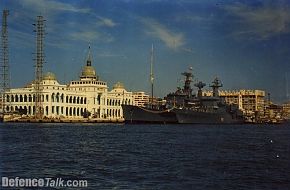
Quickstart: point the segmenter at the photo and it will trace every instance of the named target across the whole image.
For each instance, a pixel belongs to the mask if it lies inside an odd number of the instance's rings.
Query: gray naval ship
[[[238,108],[236,105],[230,105],[226,104],[224,100],[219,96],[218,90],[222,85],[219,79],[216,77],[210,86],[212,89],[212,96],[203,96],[202,89],[206,84],[200,81],[194,84],[198,89],[197,95],[193,95],[192,92],[191,84],[193,76],[191,70],[188,72],[184,72],[181,74],[185,77],[183,89],[177,88],[176,92],[171,93],[167,95],[164,99],[166,100],[166,104],[161,106],[153,103],[147,105],[143,107],[131,105],[122,105],[124,118],[126,123],[173,123],[196,124],[223,124],[241,123],[244,121],[242,112]]]

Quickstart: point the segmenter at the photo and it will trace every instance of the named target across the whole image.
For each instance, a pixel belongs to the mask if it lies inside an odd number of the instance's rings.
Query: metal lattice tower
[[[7,18],[9,14],[9,11],[7,10],[3,10],[2,21],[1,41],[1,55],[2,53],[1,62],[1,93],[2,107],[3,115],[5,112],[5,105],[6,103],[5,92],[10,89],[9,64],[9,59],[8,40],[8,31]]]
[[[34,114],[36,119],[41,119],[43,116],[43,109],[42,100],[43,102],[42,93],[42,78],[43,72],[42,72],[44,61],[44,44],[43,44],[45,32],[44,28],[44,24],[45,20],[44,21],[43,16],[37,16],[37,20],[35,24],[32,24],[35,26],[36,38],[36,55],[34,61],[35,59],[35,112]]]

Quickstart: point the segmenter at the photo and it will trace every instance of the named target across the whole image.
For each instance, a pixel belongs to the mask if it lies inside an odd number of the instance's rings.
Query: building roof
[[[48,72],[43,76],[43,80],[57,80],[55,74],[51,72]]]
[[[124,87],[123,83],[119,82],[117,82],[113,87],[113,89],[124,89]]]
[[[96,79],[97,77],[96,72],[93,66],[92,65],[92,58],[90,49],[90,45],[89,47],[88,56],[86,61],[86,65],[83,67],[82,72],[80,77],[81,79],[84,78]]]
[[[96,72],[95,69],[91,66],[89,66],[87,65],[83,67],[82,71],[81,78],[94,78],[95,80],[96,76]]]

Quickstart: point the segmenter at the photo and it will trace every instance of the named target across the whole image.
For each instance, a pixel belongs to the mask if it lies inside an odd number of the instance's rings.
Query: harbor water
[[[82,189],[253,189],[257,190],[274,189],[290,189],[290,124],[272,125],[136,125],[114,124],[40,124],[0,123],[0,176],[28,178],[60,177],[66,179],[84,179],[88,181],[88,187]]]

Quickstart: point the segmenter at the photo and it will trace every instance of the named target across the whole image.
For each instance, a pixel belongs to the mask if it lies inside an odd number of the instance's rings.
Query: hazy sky
[[[68,82],[79,77],[81,68],[85,63],[89,43],[91,45],[93,60],[93,65],[101,79],[108,82],[109,88],[118,81],[123,82],[127,90],[149,92],[150,50],[152,42],[155,46],[155,91],[157,95],[162,97],[182,84],[180,73],[192,66],[195,80],[201,80],[208,84],[217,76],[221,79],[224,85],[223,89],[258,89],[265,90],[271,94],[272,99],[279,101],[285,101],[290,87],[290,1],[269,0],[228,0],[224,1],[206,0],[73,0],[60,1],[51,0],[0,0],[0,10],[7,9],[11,10],[8,19],[10,68],[12,87],[20,87],[28,83],[34,78],[33,55],[35,51],[35,36],[33,25],[37,15],[42,15],[46,18],[45,59],[44,71],[50,71],[55,73],[60,83]]]

